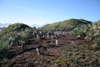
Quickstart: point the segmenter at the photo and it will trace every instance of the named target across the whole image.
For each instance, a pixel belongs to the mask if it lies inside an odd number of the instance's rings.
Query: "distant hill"
[[[10,23],[0,23],[0,27],[7,27],[12,24]]]
[[[4,28],[6,27],[0,27],[0,31]]]
[[[74,26],[79,26],[85,24],[91,24],[93,22],[82,19],[68,19],[70,20],[61,21],[63,22],[58,22],[51,24],[44,25],[42,28],[44,28],[42,29],[48,28],[61,27]]]
[[[33,27],[37,27],[35,28],[41,27],[44,25],[40,25],[34,24],[29,26]]]

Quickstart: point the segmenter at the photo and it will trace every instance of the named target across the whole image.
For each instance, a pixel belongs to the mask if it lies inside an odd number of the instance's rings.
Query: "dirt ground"
[[[51,39],[51,38],[42,39],[35,37],[28,39],[30,42],[30,44],[26,44],[25,49],[26,50],[22,50],[21,46],[12,46],[9,51],[10,52],[9,57],[9,63],[5,66],[10,67],[70,67],[68,63],[62,64],[64,65],[60,64],[60,65],[53,64],[57,59],[59,55],[60,49],[66,47],[70,45],[83,45],[87,42],[83,39],[78,39],[77,37],[70,35],[68,34],[70,33],[67,33],[63,35],[59,35],[59,37],[57,38],[59,42],[59,44],[57,45],[54,43],[51,47],[50,45],[50,41],[54,41],[55,43],[56,39],[56,38]],[[39,51],[40,49],[40,54],[38,55],[36,51],[36,48],[39,47],[40,45]]]

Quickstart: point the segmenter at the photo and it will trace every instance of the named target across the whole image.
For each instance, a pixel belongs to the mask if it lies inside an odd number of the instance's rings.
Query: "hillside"
[[[0,32],[0,58],[2,58],[7,57],[8,53],[8,49],[9,49],[11,45],[15,45],[20,43],[18,42],[21,42],[29,37],[28,35],[31,28],[27,25],[25,24],[20,23],[17,23],[10,25],[6,28],[2,29]]]
[[[93,22],[82,19],[68,19],[70,20],[66,20],[61,22],[57,22],[52,24],[48,24],[42,27],[44,29],[49,28],[62,27],[70,27],[68,26],[72,27],[73,26],[74,27],[79,26],[85,24],[85,25],[90,24]]]
[[[83,38],[87,41],[92,41],[96,44],[92,44],[91,48],[92,46],[92,49],[96,49],[97,50],[98,49],[99,51],[100,47],[100,20],[98,20],[98,21],[91,24],[92,25],[84,26],[86,25],[83,26],[74,28],[70,33],[72,35]]]
[[[33,36],[35,31],[31,30],[30,36],[32,37],[27,39],[27,41],[29,41],[29,43],[24,43],[26,44],[23,50],[21,45],[11,46],[10,50],[9,48],[9,53],[7,59],[2,60],[1,63],[2,67],[31,67],[95,67],[100,66],[100,51],[98,52],[91,50],[88,49],[89,46],[86,44],[92,44],[88,42],[87,42],[83,39],[78,39],[77,37],[70,35],[68,31],[58,31],[59,34],[57,38],[54,33],[52,36],[53,36],[52,38],[50,34],[50,36],[46,36],[45,38],[37,37],[38,32]],[[56,40],[60,41],[58,42],[60,43],[56,44]],[[39,55],[38,53],[37,48],[39,49]],[[45,31],[46,32],[48,32],[43,35],[45,35],[49,32]],[[51,44],[50,42],[55,42]],[[2,62],[4,61],[6,60],[6,62]],[[53,32],[56,33],[56,31]]]
[[[32,28],[27,25],[22,23],[14,23],[16,24],[12,24],[7,27],[8,28],[3,28],[1,32],[0,30],[0,34],[8,33],[11,32],[24,30],[26,28]]]
[[[94,22],[96,23],[88,24],[90,23],[85,20],[81,19],[78,19],[76,22],[75,19],[71,19],[69,24],[67,24],[67,22],[69,23],[69,20],[66,20],[66,24],[69,26],[77,26],[71,31],[64,30],[60,30],[58,29],[62,29],[56,26],[58,30],[54,29],[56,30],[47,30],[41,29],[39,30],[35,28],[36,29],[31,28],[27,25],[20,23],[18,23],[11,25],[8,27],[2,30],[1,32],[5,33],[1,35],[0,36],[0,67],[95,67],[100,66],[100,21]],[[60,25],[65,22],[63,21],[56,24]],[[50,24],[46,25],[49,26]],[[87,25],[84,25],[85,24]]]

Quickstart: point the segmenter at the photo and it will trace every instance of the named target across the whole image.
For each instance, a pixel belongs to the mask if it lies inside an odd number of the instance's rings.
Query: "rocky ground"
[[[78,39],[77,37],[70,35],[68,34],[70,33],[67,33],[63,35],[59,35],[59,37],[57,39],[58,39],[59,43],[59,45],[57,45],[54,43],[51,47],[50,45],[50,41],[54,41],[55,42],[56,40],[56,38],[50,39],[52,38],[41,39],[36,37],[28,39],[30,42],[30,44],[26,44],[25,49],[26,50],[22,50],[21,46],[12,46],[9,51],[10,52],[9,57],[9,62],[5,65],[3,66],[8,67],[71,67],[70,64],[67,63],[66,59],[62,57],[63,58],[59,57],[59,52],[61,52],[61,48],[62,49],[69,46],[70,45],[80,45],[84,46],[86,42],[84,39]],[[38,55],[36,51],[36,48],[39,46],[41,46],[39,50],[40,50],[40,54]]]

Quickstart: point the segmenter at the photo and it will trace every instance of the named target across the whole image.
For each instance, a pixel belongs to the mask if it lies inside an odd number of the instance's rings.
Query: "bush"
[[[7,57],[6,59],[5,57],[1,62],[2,64],[6,64],[8,61]]]
[[[66,29],[71,31],[72,30],[76,27],[74,26],[66,26]]]
[[[76,36],[85,37],[83,38],[87,41],[94,41],[94,42],[96,45],[96,49],[98,49],[97,46],[100,46],[100,20],[96,22],[88,25],[85,25],[79,26],[73,29],[70,33],[72,35]],[[94,43],[93,45],[95,46]],[[91,48],[93,48],[92,46]]]
[[[94,37],[94,41],[98,47],[99,45],[100,47],[100,37],[96,37],[95,39]]]
[[[84,37],[86,36],[86,33],[83,31],[87,29],[87,26],[85,25],[82,26],[80,26],[73,29],[70,33],[71,35]]]
[[[24,41],[28,38],[27,34],[22,34],[21,36],[21,40]]]
[[[10,47],[9,43],[8,45],[9,41],[8,41],[1,43],[0,41],[0,58],[2,58],[7,57],[8,53],[8,50]]]

